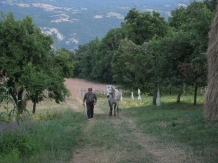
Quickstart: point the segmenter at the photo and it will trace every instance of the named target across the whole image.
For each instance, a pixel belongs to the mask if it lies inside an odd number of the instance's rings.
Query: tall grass
[[[29,110],[25,110],[24,114],[19,114],[17,104],[13,99],[9,93],[9,89],[5,87],[1,87],[2,91],[0,97],[0,163],[30,163],[57,162],[65,162],[69,160],[72,156],[73,151],[80,141],[80,136],[82,133],[84,123],[83,123],[81,114],[73,112],[69,107],[62,105],[57,106],[53,105],[47,101],[44,102],[51,106],[43,109],[42,109],[40,113],[35,115],[25,114]]]
[[[32,163],[65,162],[71,158],[73,152],[80,141],[80,136],[82,133],[84,122],[82,119],[82,114],[76,113],[69,109],[65,109],[65,111],[50,111],[45,114],[41,114],[35,115],[31,118],[24,118],[22,123],[19,124],[12,122],[9,124],[5,124],[1,123],[1,139],[0,143],[2,148],[0,155],[0,163]]]

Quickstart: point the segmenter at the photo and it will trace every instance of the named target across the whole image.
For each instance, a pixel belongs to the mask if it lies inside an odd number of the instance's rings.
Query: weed
[[[2,94],[0,96],[0,109],[2,106],[4,111],[0,110],[0,121],[1,121],[9,123],[9,122],[14,120],[17,121],[18,124],[21,119],[22,119],[22,115],[20,113],[19,115],[18,107],[18,103],[22,101],[20,101],[19,102],[18,97],[16,97],[16,101],[10,94],[10,92],[9,94],[11,88],[3,87],[3,85],[0,89]],[[24,109],[24,112],[27,113],[28,113],[28,111]]]

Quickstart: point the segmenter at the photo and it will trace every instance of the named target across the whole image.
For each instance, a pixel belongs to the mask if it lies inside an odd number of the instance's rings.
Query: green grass
[[[161,147],[168,144],[174,144],[184,150],[187,156],[187,162],[191,162],[189,157],[197,158],[198,161],[203,163],[206,162],[214,163],[218,162],[218,130],[218,123],[204,118],[203,113],[203,97],[198,97],[197,106],[193,105],[193,96],[183,96],[180,104],[176,103],[176,96],[165,96],[161,98],[161,106],[152,106],[152,97],[142,97],[141,101],[125,98],[120,103],[120,115],[127,118],[108,117],[109,108],[105,97],[99,97],[97,107],[101,109],[101,114],[94,114],[94,121],[88,121],[83,114],[83,105],[74,103],[76,107],[81,107],[81,112],[75,112],[63,103],[60,105],[47,101],[38,105],[37,114],[30,116],[24,126],[28,131],[27,137],[20,135],[22,139],[17,139],[22,143],[22,147],[26,152],[21,153],[19,146],[14,146],[10,152],[0,153],[0,163],[49,163],[68,162],[74,157],[74,153],[77,149],[90,148],[89,156],[99,159],[95,162],[114,162],[119,163],[142,162],[155,162],[155,157],[149,151],[149,146],[145,146],[142,142],[155,143]],[[16,134],[12,132],[10,137],[16,141]],[[150,137],[155,138],[155,142],[149,140]],[[13,140],[8,137],[7,142]],[[22,129],[21,133],[25,133]],[[142,141],[138,140],[142,137]],[[131,124],[131,119],[134,123]]]
[[[64,109],[64,111],[51,111],[44,114],[33,115],[32,121],[33,121],[38,125],[35,125],[31,132],[28,132],[28,137],[29,139],[22,142],[31,147],[32,151],[27,153],[23,153],[20,149],[13,147],[12,152],[5,152],[0,154],[0,163],[27,163],[31,162],[32,163],[65,162],[69,160],[72,156],[73,152],[76,148],[80,142],[80,137],[85,124],[82,115],[78,113],[76,113],[69,109]],[[16,132],[12,132],[10,134],[12,138]]]
[[[201,96],[198,101],[198,105],[193,106],[191,98],[189,96],[183,97],[182,102],[178,104],[174,101],[175,97],[168,97],[161,98],[161,106],[157,106],[149,105],[138,107],[137,108],[133,107],[125,110],[125,114],[129,117],[133,117],[137,124],[137,127],[140,128],[143,133],[151,135],[158,137],[160,141],[171,143],[171,142],[183,144],[185,146],[192,149],[194,151],[194,155],[202,161],[199,162],[207,162],[214,163],[218,162],[218,156],[217,158],[218,150],[218,133],[217,129],[218,127],[218,123],[204,118],[203,113],[203,99]]]

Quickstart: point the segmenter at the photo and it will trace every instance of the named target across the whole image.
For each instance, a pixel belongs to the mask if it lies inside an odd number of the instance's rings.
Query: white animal
[[[119,102],[122,98],[122,93],[116,89],[111,85],[106,85],[106,92],[107,96],[110,109],[109,114],[109,116],[112,116],[112,112],[114,108],[114,116],[116,116],[116,113],[119,117]]]

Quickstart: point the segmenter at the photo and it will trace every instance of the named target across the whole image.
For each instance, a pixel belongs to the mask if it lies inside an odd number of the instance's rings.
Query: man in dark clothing
[[[84,95],[83,102],[84,107],[85,105],[85,101],[86,103],[87,110],[87,114],[89,121],[92,117],[93,119],[94,106],[97,102],[97,98],[95,94],[92,92],[92,88],[88,88],[88,92]]]

